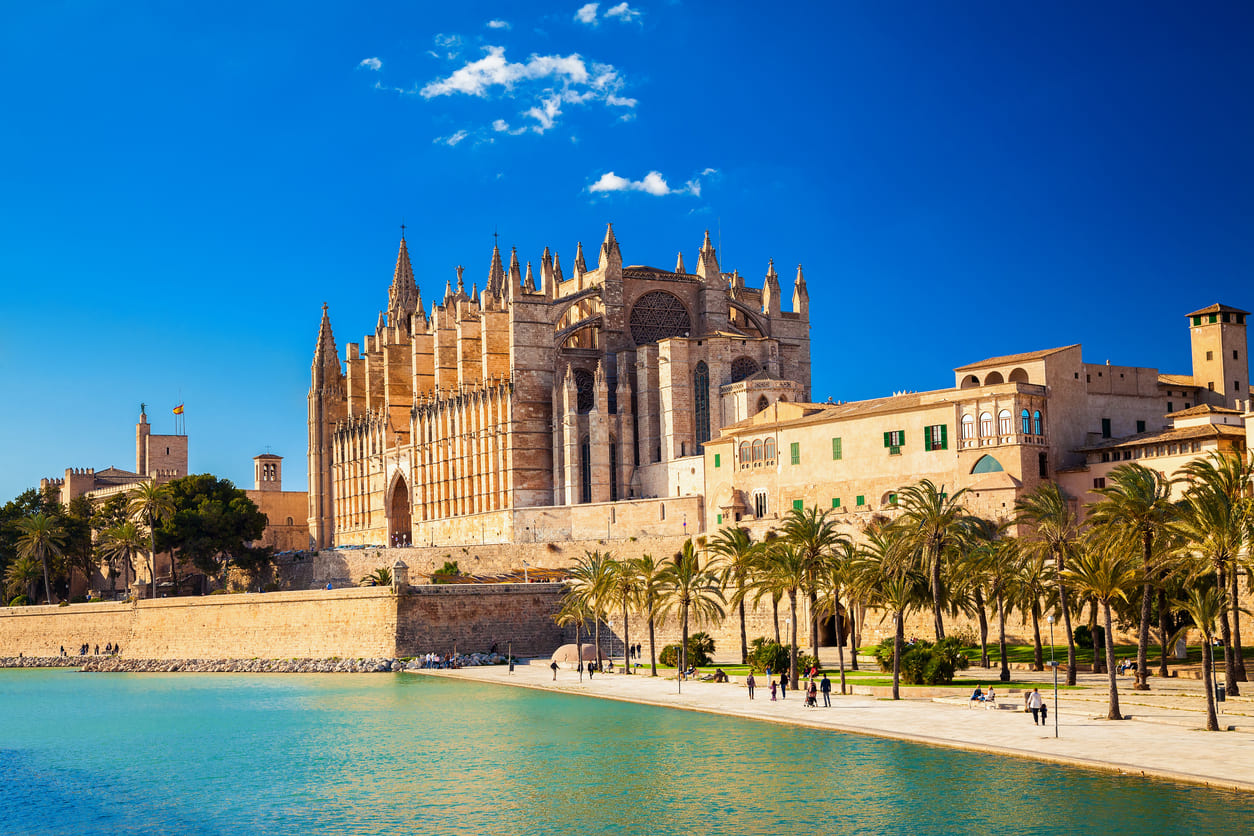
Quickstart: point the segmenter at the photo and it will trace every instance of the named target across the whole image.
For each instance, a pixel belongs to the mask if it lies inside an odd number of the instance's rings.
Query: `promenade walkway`
[[[520,664],[511,676],[506,666],[420,671],[416,673],[706,712],[1042,760],[1124,774],[1145,775],[1254,793],[1254,702],[1245,699],[1227,702],[1220,723],[1239,727],[1239,732],[1205,733],[1205,720],[1200,681],[1150,679],[1155,689],[1148,693],[1128,690],[1120,692],[1122,711],[1135,719],[1119,722],[1105,720],[1106,696],[1104,675],[1082,674],[1079,683],[1093,686],[1092,690],[1062,692],[1058,714],[1060,737],[1054,738],[1054,713],[1045,727],[1034,726],[1029,715],[1016,711],[969,710],[965,705],[924,699],[891,700],[833,694],[833,708],[805,708],[800,693],[789,692],[788,700],[773,702],[760,686],[752,702],[743,683],[719,684],[685,680],[680,694],[676,680],[644,675],[599,674],[580,683],[576,672],[560,670],[555,683],[546,660],[532,664]],[[1052,674],[1015,671],[1016,680],[1049,682],[1052,687]],[[1022,700],[1022,695],[1005,694],[998,701]],[[1052,690],[1047,695],[1053,709]]]

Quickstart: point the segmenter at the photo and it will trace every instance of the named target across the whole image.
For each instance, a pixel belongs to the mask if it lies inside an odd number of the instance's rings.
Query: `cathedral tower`
[[[1248,399],[1249,370],[1247,354],[1246,319],[1249,312],[1217,303],[1189,314],[1194,385],[1207,390],[1201,394],[1214,405],[1230,408],[1240,408],[1236,402]]]

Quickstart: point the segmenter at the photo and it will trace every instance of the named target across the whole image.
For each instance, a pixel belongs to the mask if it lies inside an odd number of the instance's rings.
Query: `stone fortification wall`
[[[539,584],[500,584],[480,586],[448,585],[414,587],[400,599],[397,635],[398,656],[411,656],[428,652],[487,653],[495,647],[501,654],[510,649],[517,656],[541,656],[550,654],[563,643],[563,633],[553,619],[561,607],[561,584]]]

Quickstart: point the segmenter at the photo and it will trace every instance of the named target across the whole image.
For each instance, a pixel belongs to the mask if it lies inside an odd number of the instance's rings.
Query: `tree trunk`
[[[1033,626],[1034,640],[1034,655],[1033,670],[1038,671],[1044,671],[1043,652],[1039,620],[1040,612],[1039,601],[1032,601],[1030,608]]]
[[[1011,677],[1007,655],[1007,646],[1006,642],[1004,602],[1001,589],[999,585],[996,591],[996,599],[999,627],[999,644],[1001,668],[999,675],[999,681],[1009,682]]]
[[[155,547],[155,537],[154,524],[151,515],[149,517],[150,539],[150,569],[151,595],[152,599],[156,600],[156,593],[155,589],[156,575],[155,568],[156,564]]]
[[[819,656],[819,644],[818,627],[819,625],[817,595],[813,590],[809,594],[809,617],[811,638],[812,652],[813,656],[817,663]]]
[[[940,556],[939,552],[934,554],[931,564],[931,568],[935,626],[935,637],[937,642],[945,638],[941,601],[941,583]]]
[[[628,621],[628,611],[626,599],[625,597],[622,604],[623,616],[623,635],[624,657],[624,667],[625,673],[629,675],[632,672],[630,660],[629,630]]]
[[[577,669],[579,673],[579,681],[582,682],[583,678],[582,640],[581,625],[576,621],[577,657]]]
[[[741,648],[741,663],[746,665],[748,656],[746,622],[746,614],[744,600],[742,597],[738,604]],[[740,591],[743,593],[743,586]]]
[[[1214,684],[1212,647],[1210,635],[1203,634],[1203,679],[1206,690],[1207,714],[1206,730],[1211,731],[1220,731],[1216,713],[1215,690]]]
[[[772,597],[773,621],[775,640],[775,644],[782,644],[782,641],[780,633],[778,603],[779,605],[779,597],[774,595]]]
[[[683,675],[687,668],[688,616],[688,603],[685,601],[681,606],[682,631],[681,631],[680,664],[680,680],[682,681]]]
[[[1239,620],[1239,612],[1228,597],[1226,574],[1222,565],[1218,569],[1217,574],[1220,588],[1225,590],[1225,606],[1220,615],[1220,635],[1223,643],[1224,657],[1225,681],[1227,692],[1235,695],[1239,694],[1237,683],[1237,675],[1230,624],[1228,615],[1230,606],[1235,617]]]
[[[1166,593],[1164,589],[1158,589],[1159,626],[1161,639],[1161,646],[1159,672],[1159,676],[1165,679],[1169,676],[1168,667],[1168,644],[1170,636],[1170,624]]]
[[[1113,637],[1111,623],[1111,610],[1109,601],[1103,601],[1104,624],[1106,635],[1106,660],[1109,682],[1109,699],[1108,720],[1123,720],[1120,710],[1118,696],[1117,670],[1115,661]]]
[[[798,655],[797,636],[798,632],[797,609],[797,599],[796,590],[790,590],[789,594],[791,611],[790,665],[789,676],[790,688],[795,691],[798,687]]]
[[[981,653],[981,666],[987,670],[990,666],[990,662],[987,643],[988,629],[988,623],[985,608],[982,591],[978,585],[974,590],[974,596],[978,614],[979,622]]]
[[[657,677],[657,668],[655,648],[655,625],[654,606],[651,600],[648,607],[648,621],[651,667],[651,676]]]
[[[1142,609],[1138,632],[1137,667],[1134,690],[1150,690],[1147,683],[1148,673],[1148,657],[1147,650],[1149,638],[1149,625],[1152,608],[1152,587],[1148,583],[1143,586]]]
[[[51,591],[46,555],[42,547],[39,547],[38,549],[43,571],[45,587],[45,603],[51,605]]]
[[[1102,646],[1098,639],[1097,629],[1098,625],[1098,616],[1099,602],[1094,598],[1091,603],[1089,621],[1089,625],[1092,644],[1093,659],[1092,668],[1093,673],[1102,673],[1101,650]]]
[[[851,601],[850,617],[851,625],[851,670],[859,670],[858,658],[860,645],[860,638],[859,623],[861,612],[861,605],[855,601]]]
[[[599,615],[594,615],[594,643],[596,658],[597,669],[599,670],[601,665],[601,646],[599,640],[599,634],[600,620]]]
[[[1066,685],[1075,686],[1077,673],[1076,650],[1074,640],[1068,592],[1064,584],[1060,582],[1058,586],[1060,607],[1063,617],[1063,625],[1068,651],[1068,670],[1066,678]],[[1063,570],[1061,556],[1058,561],[1059,571]]]
[[[1240,573],[1234,570],[1231,574],[1231,597],[1234,615],[1231,638],[1233,649],[1234,664],[1237,681],[1248,681],[1244,659],[1240,629],[1239,612],[1237,608],[1239,604],[1239,585]],[[1236,694],[1236,690],[1228,693]]]
[[[844,648],[844,640],[843,619],[840,612],[839,602],[838,598],[834,597],[832,611],[836,632],[836,639],[838,655],[838,662],[840,670],[840,691],[841,695],[845,695],[846,681],[843,646]]]
[[[904,611],[896,611],[895,616],[895,624],[893,659],[893,675],[892,700],[900,700],[899,688],[900,670],[901,648],[904,642]]]

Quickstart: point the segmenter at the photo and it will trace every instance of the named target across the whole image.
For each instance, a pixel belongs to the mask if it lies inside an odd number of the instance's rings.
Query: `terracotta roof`
[[[1079,348],[1079,343],[1055,348],[990,358],[978,362],[955,368],[956,372],[996,365],[1006,365],[1040,359],[1071,348]]]
[[[1158,383],[1170,386],[1192,387],[1196,385],[1191,375],[1181,375],[1160,373],[1158,376]]]
[[[1218,425],[1209,424],[1199,426],[1153,431],[1115,439],[1106,439],[1099,443],[1076,448],[1082,452],[1137,446],[1150,443],[1210,438],[1228,438],[1234,440],[1245,440],[1245,428],[1228,425]]]
[[[1190,408],[1169,413],[1173,417],[1186,417],[1198,415],[1211,414],[1242,415],[1241,411],[1207,404],[1202,404]]]
[[[1190,313],[1185,316],[1190,317],[1200,315],[1205,315],[1213,313],[1228,312],[1248,315],[1250,312],[1218,303],[1214,304]]]

